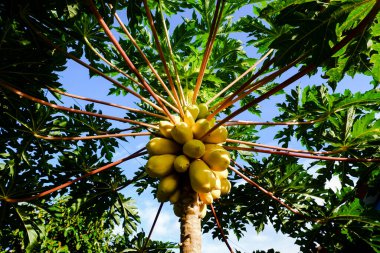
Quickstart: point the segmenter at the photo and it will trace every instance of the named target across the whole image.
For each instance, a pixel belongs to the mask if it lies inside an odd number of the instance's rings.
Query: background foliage
[[[207,101],[252,65],[261,54],[275,48],[274,55],[263,64],[274,62],[263,74],[283,69],[296,60],[296,69],[302,70],[310,66],[316,67],[309,75],[321,75],[327,82],[322,85],[305,84],[287,91],[282,102],[276,105],[280,113],[272,119],[277,122],[302,122],[302,124],[273,127],[276,132],[272,137],[284,148],[297,143],[305,149],[330,151],[335,157],[366,158],[379,158],[379,94],[378,86],[380,78],[380,26],[378,14],[360,30],[354,30],[378,3],[374,0],[318,1],[307,0],[293,1],[268,1],[240,0],[226,2],[222,20],[200,92],[200,101]],[[138,230],[139,217],[132,200],[117,191],[130,183],[120,167],[114,167],[46,197],[29,202],[9,203],[5,199],[27,197],[68,181],[111,162],[119,143],[113,138],[84,141],[46,141],[37,136],[81,136],[120,132],[106,119],[64,112],[24,99],[4,88],[0,88],[0,150],[0,250],[59,252],[90,251],[109,252],[133,249],[137,252],[143,248],[146,235]],[[379,167],[377,163],[359,163],[324,161],[306,161],[294,157],[274,155],[262,156],[245,152],[234,152],[234,156],[245,163],[244,169],[259,184],[300,211],[300,215],[292,213],[252,186],[241,183],[241,178],[234,174],[229,175],[234,184],[233,191],[214,206],[224,228],[241,238],[249,225],[260,231],[269,224],[296,239],[303,252],[309,252],[319,244],[331,253],[357,249],[368,252],[380,252],[379,215]],[[0,4],[0,83],[9,83],[26,93],[52,103],[59,103],[59,94],[48,95],[46,87],[66,88],[58,82],[58,73],[64,70],[67,59],[75,57],[85,59],[92,66],[148,98],[148,93],[101,61],[91,48],[95,48],[120,69],[128,72],[122,58],[112,46],[89,9],[87,1],[34,1],[6,1]],[[165,15],[178,74],[185,90],[193,90],[202,59],[215,9],[215,0],[192,1],[149,1],[164,53],[169,56],[161,14]],[[113,20],[113,12],[106,6],[111,3],[119,12],[127,15],[129,30],[160,75],[165,79],[164,70],[152,37],[141,1],[102,1],[95,2],[106,22],[116,31],[123,32]],[[120,35],[119,42],[151,86],[159,93],[163,93],[162,88],[128,38]],[[335,88],[345,76],[354,76],[359,74],[372,76],[371,89],[353,94],[349,89],[339,93]],[[260,142],[260,131],[268,127],[248,126],[240,127],[230,126],[230,138]],[[274,80],[240,102],[243,106],[275,86],[281,80]],[[215,220],[209,214],[204,221],[204,232],[212,232],[215,237],[221,237],[219,230],[215,229]],[[149,247],[156,252],[168,252],[176,244],[150,241]],[[342,187],[336,191],[326,188],[326,184],[334,175],[339,177]],[[125,117],[151,123],[156,119],[129,113]],[[334,45],[348,36],[352,37],[349,44],[334,52]],[[144,177],[135,183],[141,190],[154,183]],[[110,95],[131,95],[116,87],[110,89]],[[116,235],[111,232],[119,224],[123,225],[125,235]],[[247,76],[224,95],[232,93],[251,77]],[[92,104],[85,107],[85,111],[102,113]],[[177,23],[167,21],[181,14],[187,15]],[[242,7],[249,10],[243,15],[232,17]],[[259,108],[250,108],[251,115],[261,115]],[[154,111],[151,107],[141,103],[142,109]],[[249,52],[252,47],[258,52],[253,57]],[[266,116],[264,111],[262,120],[271,121]]]

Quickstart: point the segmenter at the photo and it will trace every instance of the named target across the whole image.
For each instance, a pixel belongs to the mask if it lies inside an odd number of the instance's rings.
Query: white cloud
[[[295,240],[285,235],[276,232],[272,226],[268,225],[261,234],[257,234],[253,228],[249,228],[243,237],[239,240],[234,236],[230,233],[229,243],[233,249],[236,249],[242,252],[251,252],[255,250],[267,250],[272,248],[281,252],[291,253],[295,253],[299,252],[299,246],[295,245],[294,242]],[[228,249],[224,242],[216,239],[212,239],[212,235],[208,234],[203,236],[203,252],[212,253],[229,253]]]

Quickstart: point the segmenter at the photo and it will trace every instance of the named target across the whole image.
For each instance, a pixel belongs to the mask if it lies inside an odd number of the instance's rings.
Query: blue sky
[[[75,94],[116,103],[133,107],[136,100],[130,96],[125,97],[121,96],[106,96],[109,90],[112,86],[109,82],[98,77],[95,77],[89,80],[87,70],[74,62],[69,61],[67,70],[61,74],[61,81],[69,93]],[[299,247],[294,244],[294,239],[289,238],[285,235],[277,234],[270,225],[264,231],[258,235],[253,228],[248,230],[245,237],[239,241],[233,236],[230,238],[230,242],[233,247],[243,252],[250,252],[257,249],[264,250],[273,248],[282,252],[291,253],[299,252]],[[177,217],[174,215],[169,204],[166,204],[160,217],[156,228],[151,239],[179,241],[179,225]],[[159,205],[157,201],[153,199],[148,189],[142,196],[137,196],[134,188],[129,187],[122,191],[125,195],[136,197],[136,203],[141,212],[142,221],[141,228],[148,232]],[[278,102],[283,101],[283,96],[280,95],[264,101],[259,106],[264,113],[262,118],[246,113],[239,116],[238,119],[257,121],[270,121],[277,113],[274,105]],[[134,139],[131,138],[129,143],[122,142],[115,155],[114,160],[124,157],[142,147],[147,143],[149,137],[137,137]],[[350,77],[345,78],[338,87],[338,91],[349,89],[355,92],[369,89],[369,78],[361,76],[352,80]],[[211,253],[216,252],[220,253],[229,252],[224,243],[212,239],[210,235],[204,235],[203,252]],[[120,167],[125,168],[124,172],[128,177],[133,175],[134,169],[144,165],[145,161],[142,159],[137,159],[123,164]],[[325,81],[317,75],[310,78],[306,76],[290,86],[287,91],[296,87],[298,85],[321,84]],[[270,128],[260,132],[260,141],[258,142],[276,146],[277,142],[273,140],[274,129]],[[102,110],[104,114],[121,117],[125,117],[125,111],[100,105],[97,108]],[[69,98],[63,98],[64,104],[69,105],[75,104],[84,108],[85,102]],[[238,14],[244,14],[250,11],[252,7],[247,7]],[[255,54],[255,48],[246,48],[251,55]],[[115,122],[115,126],[126,128],[123,123]],[[340,182],[331,182],[333,188]],[[295,142],[293,148],[299,148],[298,144]]]

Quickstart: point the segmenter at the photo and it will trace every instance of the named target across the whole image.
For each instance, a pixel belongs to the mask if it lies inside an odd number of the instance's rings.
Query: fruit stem
[[[294,208],[293,208],[284,202],[284,201],[277,197],[271,192],[265,189],[255,182],[250,179],[246,176],[231,166],[229,166],[229,169],[236,173],[238,175],[244,180],[248,183],[255,187],[262,192],[271,198],[276,201],[294,214],[303,216],[305,215],[298,210]]]
[[[137,77],[148,93],[154,98],[164,111],[164,112],[168,117],[173,124],[175,121],[172,114],[168,111],[167,107],[164,105],[162,101],[152,89],[148,83],[146,82],[144,78],[136,67],[132,62],[112,32],[103,18],[98,11],[93,1],[91,0],[87,2],[89,2],[89,6],[90,10],[94,15],[98,21],[99,24],[103,29],[112,43],[116,48],[120,55],[124,60],[126,64],[129,68]]]
[[[34,133],[34,137],[41,139],[52,141],[61,141],[80,140],[92,140],[96,139],[113,138],[117,138],[131,136],[148,136],[152,134],[149,132],[139,132],[137,133],[130,133],[110,134],[101,135],[83,136],[47,136],[41,135]]]
[[[165,59],[164,55],[163,50],[159,41],[159,39],[157,31],[155,27],[152,15],[150,9],[148,5],[147,0],[143,0],[143,3],[148,21],[149,24],[153,35],[160,58],[163,65],[164,70],[167,76],[169,84],[174,96],[175,100],[174,100],[177,105],[180,114],[182,118],[184,115],[183,109],[180,103],[179,97],[172,78],[170,71]]]
[[[213,204],[210,204],[211,210],[216,221],[216,224],[218,228],[219,229],[222,236],[223,240],[225,243],[227,247],[231,253],[234,253],[233,249],[231,247],[228,242],[227,238],[224,233],[223,229],[218,218],[214,207]]]
[[[171,59],[175,76],[178,90],[180,96],[180,100],[181,100],[183,106],[185,102],[185,98],[181,83],[179,75],[178,70],[174,56],[173,50],[171,44],[168,31],[166,24],[163,10],[162,6],[162,2],[159,0],[158,3],[160,11],[160,14],[164,30],[163,28],[163,30],[165,35],[165,39],[166,39],[169,52],[170,59]]]
[[[147,238],[146,237],[146,242],[145,240],[144,245],[142,249],[142,252],[145,252],[146,247],[150,239],[157,222],[159,216],[161,212],[162,208],[164,204],[164,202],[161,202],[159,208],[157,212],[153,223]]]
[[[216,6],[214,15],[208,39],[206,44],[206,48],[204,54],[201,65],[196,82],[192,99],[192,104],[196,104],[198,93],[201,87],[202,82],[205,72],[208,60],[209,60],[213,46],[213,45],[215,41],[219,26],[220,23],[223,15],[223,11],[225,3],[225,1],[221,0],[216,1]]]
[[[15,198],[9,198],[6,196],[2,199],[9,203],[26,202],[28,202],[38,198],[41,198],[52,193],[65,188],[71,185],[92,175],[94,175],[111,168],[124,162],[146,154],[145,147],[141,149],[126,157],[114,162],[108,164],[104,166],[97,169],[91,171],[73,180],[69,181],[65,183],[42,192],[36,195],[31,196],[27,197]],[[0,201],[2,200],[0,197]]]
[[[137,98],[141,99],[142,101],[156,109],[158,111],[164,113],[164,110],[154,103],[148,99],[133,90],[126,87],[117,81],[110,77],[105,74],[96,68],[95,68],[79,59],[62,48],[56,45],[51,41],[27,19],[25,17],[24,20],[33,31],[45,42],[50,46],[64,54],[66,57],[72,60],[100,76],[106,80],[110,82],[115,86],[131,94]]]
[[[34,97],[23,92],[15,88],[15,87],[8,83],[2,80],[0,80],[0,86],[20,96],[21,97],[25,98],[37,103],[53,108],[59,110],[78,114],[87,115],[99,118],[103,118],[132,124],[144,126],[144,127],[154,129],[158,129],[158,127],[154,125],[143,122],[127,119],[112,116],[103,114],[95,113],[87,111],[76,109],[66,107],[50,103],[44,100]]]
[[[92,102],[101,104],[118,108],[127,110],[132,112],[144,114],[146,115],[155,117],[166,120],[168,118],[167,117],[147,111],[129,107],[122,105],[117,104],[108,102],[101,100],[94,99],[81,96],[65,92],[62,91],[58,89],[50,88],[52,87],[47,87],[50,91],[69,97]]]
[[[234,85],[250,72],[256,68],[258,64],[259,64],[267,58],[274,50],[275,49],[270,49],[264,56],[257,61],[247,70],[232,82],[228,85],[212,98],[205,103],[208,106],[216,99],[220,97],[223,93],[227,91]]]
[[[144,60],[150,69],[167,93],[172,100],[173,101],[175,101],[175,99],[173,95],[164,82],[158,73],[145,54],[139,46],[133,36],[131,35],[126,27],[118,15],[115,12],[115,17],[123,31],[127,36],[132,43],[139,52],[141,56]],[[176,108],[175,112],[179,113],[178,109]],[[167,101],[162,98],[163,102]],[[110,6],[111,9],[112,7],[112,5],[108,5]],[[169,106],[170,107],[173,109],[173,107]]]
[[[242,147],[222,146],[227,150],[234,150],[247,151],[264,153],[271,154],[279,155],[296,157],[301,158],[313,159],[322,160],[333,161],[348,162],[352,163],[357,162],[376,162],[376,163],[380,162],[380,158],[361,158],[339,157],[326,156],[318,155],[314,155],[299,153],[287,151],[267,150],[263,149],[253,148]]]

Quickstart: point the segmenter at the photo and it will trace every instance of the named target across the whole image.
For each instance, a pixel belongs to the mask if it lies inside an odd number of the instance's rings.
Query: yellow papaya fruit
[[[178,144],[171,140],[164,138],[158,137],[154,137],[156,138],[151,139],[146,146],[149,155],[151,156],[155,155],[174,154],[178,153],[181,149],[181,148]]]
[[[170,133],[173,128],[174,128],[174,124],[168,121],[160,121],[159,124],[159,130],[161,134],[162,135],[166,138],[172,138],[171,133]]]
[[[198,116],[197,118],[199,119],[206,118],[209,114],[208,106],[206,104],[202,103],[198,105],[199,111]]]
[[[192,139],[184,144],[183,149],[183,153],[189,157],[192,158],[199,158],[203,156],[205,152],[205,147],[202,141],[194,139]]]
[[[221,179],[221,195],[225,195],[229,193],[231,189],[231,184],[229,180],[227,179]]]
[[[213,118],[209,121],[210,127],[213,127],[215,124],[216,120],[217,119]]]
[[[211,191],[212,198],[215,200],[215,199],[219,199],[221,195],[221,190],[219,189],[215,189]]]
[[[169,196],[170,196],[177,190],[178,186],[179,179],[178,175],[173,173],[166,176],[161,179],[159,184],[158,187],[158,192],[161,192]]]
[[[189,171],[190,182],[193,189],[195,191],[199,193],[205,193],[209,192],[213,189],[214,189],[216,182],[216,177],[214,173],[213,172],[204,161],[197,159],[190,164]]]
[[[220,190],[221,188],[221,181],[219,177],[215,174],[215,171],[213,171],[216,176],[216,181],[215,186],[213,190]]]
[[[174,162],[174,168],[177,172],[182,173],[187,171],[190,165],[190,161],[188,157],[184,155],[180,155],[178,156],[177,156]]]
[[[227,130],[224,126],[220,126],[212,132],[208,134],[204,139],[203,137],[203,141],[207,143],[216,143],[214,144],[221,143],[226,142],[226,141],[228,134]]]
[[[212,150],[206,151],[202,158],[202,160],[206,162],[210,167],[212,170],[217,171],[222,171],[227,169],[230,163],[230,156],[229,152],[223,149],[216,149]]]
[[[182,121],[181,117],[177,115],[174,115],[172,116],[174,120],[174,124],[176,124],[182,122]]]
[[[199,139],[211,129],[209,121],[206,119],[200,119],[195,122],[195,123],[192,127],[192,131],[194,135],[194,138]]]
[[[173,166],[176,155],[168,154],[164,154],[166,155],[162,155],[152,156],[149,158],[147,163],[145,167],[146,171],[149,176],[154,178],[167,176],[168,175],[173,171]]]
[[[225,150],[221,145],[217,144],[205,144],[205,148],[206,152],[212,151],[213,150]]]
[[[228,169],[224,169],[226,170],[218,171],[213,171],[216,176],[221,180],[222,179],[227,179],[228,177]]]
[[[185,110],[184,115],[184,122],[191,128],[195,123],[195,118],[194,120],[193,116],[189,110]]]
[[[198,193],[199,196],[201,201],[205,204],[208,205],[213,203],[213,197],[211,193],[212,192],[207,192],[209,193]]]
[[[190,105],[188,106],[187,106],[186,110],[187,110],[191,113],[192,117],[194,120],[197,119],[198,115],[200,111],[197,105]]]
[[[177,203],[180,198],[181,193],[179,189],[178,189],[170,196],[169,201],[173,204]]]
[[[199,207],[199,218],[201,218],[201,219],[205,217],[207,213],[207,205],[205,204],[200,204]]]
[[[175,125],[171,132],[172,138],[178,143],[183,144],[192,139],[193,139],[193,134],[191,128],[184,122],[180,122]]]

